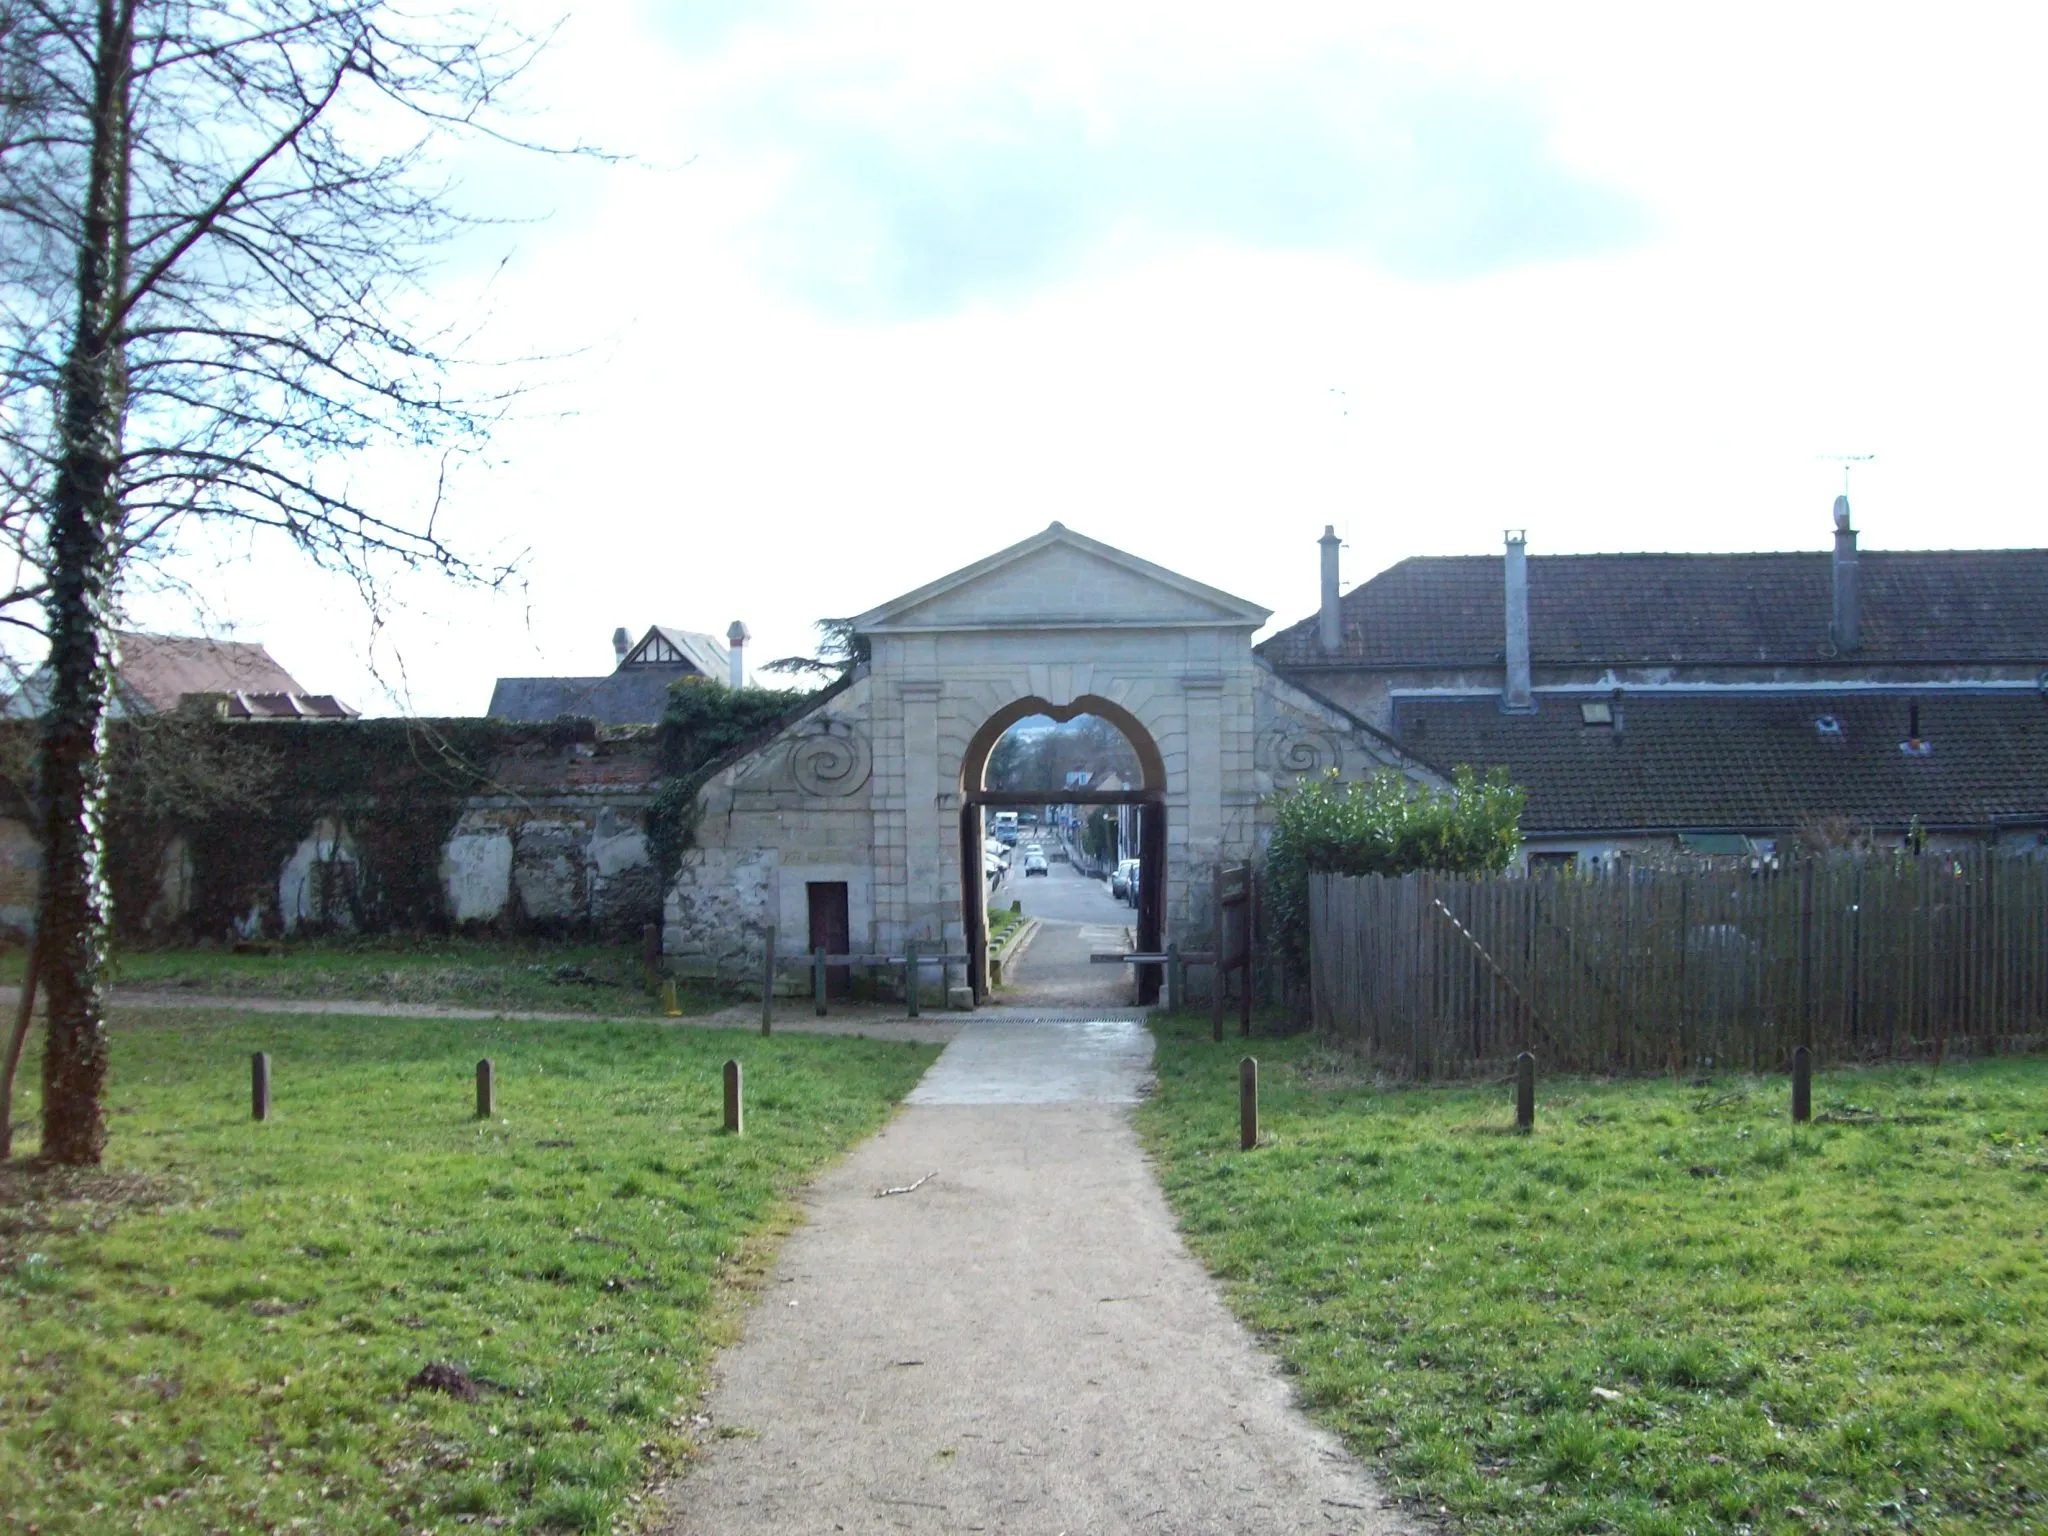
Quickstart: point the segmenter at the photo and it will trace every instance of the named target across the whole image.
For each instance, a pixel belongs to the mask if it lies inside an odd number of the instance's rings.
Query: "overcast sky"
[[[612,628],[751,626],[761,658],[806,648],[813,618],[857,612],[1059,521],[1298,619],[1313,609],[1322,525],[1344,533],[1347,584],[1410,554],[1494,552],[1504,527],[1527,526],[1532,551],[1825,548],[1840,454],[1875,454],[1851,490],[1866,548],[2048,543],[2037,441],[2048,398],[2042,15],[2029,7],[1282,6],[693,3],[578,5],[525,90],[536,133],[594,141],[637,158],[615,168],[468,152],[456,165],[469,204],[524,220],[464,244],[439,282],[449,313],[479,312],[497,354],[550,355],[520,421],[451,483],[448,523],[472,548],[524,553],[521,583],[499,596],[406,581],[376,638],[355,594],[261,549],[194,573],[237,637],[262,641],[306,685],[375,712],[481,713],[496,676],[608,671]],[[167,598],[135,601],[144,627],[188,629],[192,614]],[[366,470],[407,496],[431,467]]]

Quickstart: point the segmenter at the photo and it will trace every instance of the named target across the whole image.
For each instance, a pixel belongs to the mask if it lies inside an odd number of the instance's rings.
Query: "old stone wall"
[[[857,951],[875,946],[873,775],[870,681],[864,676],[802,716],[771,741],[714,772],[700,793],[692,846],[684,852],[663,904],[663,949],[670,967],[681,975],[748,977],[756,974],[769,927],[775,927],[779,952],[810,948],[811,885],[845,884],[850,941]]]
[[[450,722],[420,722],[419,751],[400,755],[418,769],[385,783],[378,766],[394,760],[388,736],[403,722],[373,721],[282,727],[262,722],[228,727],[265,746],[288,747],[289,770],[273,801],[241,826],[232,814],[185,826],[120,827],[127,837],[153,837],[150,847],[124,850],[145,871],[141,890],[131,878],[118,919],[125,932],[152,937],[238,936],[393,927],[378,892],[400,881],[429,895],[407,905],[405,927],[631,937],[660,916],[661,892],[645,829],[658,778],[653,733],[464,723],[461,740],[451,741]],[[19,816],[0,816],[0,930],[24,935],[33,925],[40,861],[31,830]],[[282,824],[290,830],[272,861],[244,879],[252,842]],[[222,917],[206,912],[202,898],[232,876],[236,895]],[[383,750],[364,751],[373,730]]]

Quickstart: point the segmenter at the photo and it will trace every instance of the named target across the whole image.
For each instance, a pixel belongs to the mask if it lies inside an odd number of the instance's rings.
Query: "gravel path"
[[[1182,1247],[1128,1120],[1148,1070],[1152,1040],[1135,1018],[1025,1023],[969,1021],[887,1130],[865,1143],[807,1194],[808,1221],[789,1241],[741,1342],[721,1359],[703,1460],[669,1490],[672,1536],[845,1531],[1380,1533],[1418,1529],[1387,1508],[1365,1470],[1292,1408],[1286,1383],[1224,1308],[1213,1285]]]

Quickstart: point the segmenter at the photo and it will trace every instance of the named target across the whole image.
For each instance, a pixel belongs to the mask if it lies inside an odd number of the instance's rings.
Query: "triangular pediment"
[[[853,626],[859,633],[1044,628],[1258,628],[1271,611],[1054,524],[1043,532],[859,616]]]

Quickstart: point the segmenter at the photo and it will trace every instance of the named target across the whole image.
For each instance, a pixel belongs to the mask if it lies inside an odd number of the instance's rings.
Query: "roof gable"
[[[621,668],[647,666],[686,667],[708,678],[723,681],[729,665],[729,657],[725,646],[708,634],[657,624],[651,627],[619,664]]]
[[[1052,523],[1043,532],[860,615],[852,623],[860,634],[935,630],[1136,627],[1219,627],[1256,629],[1271,615],[1263,608]]]

